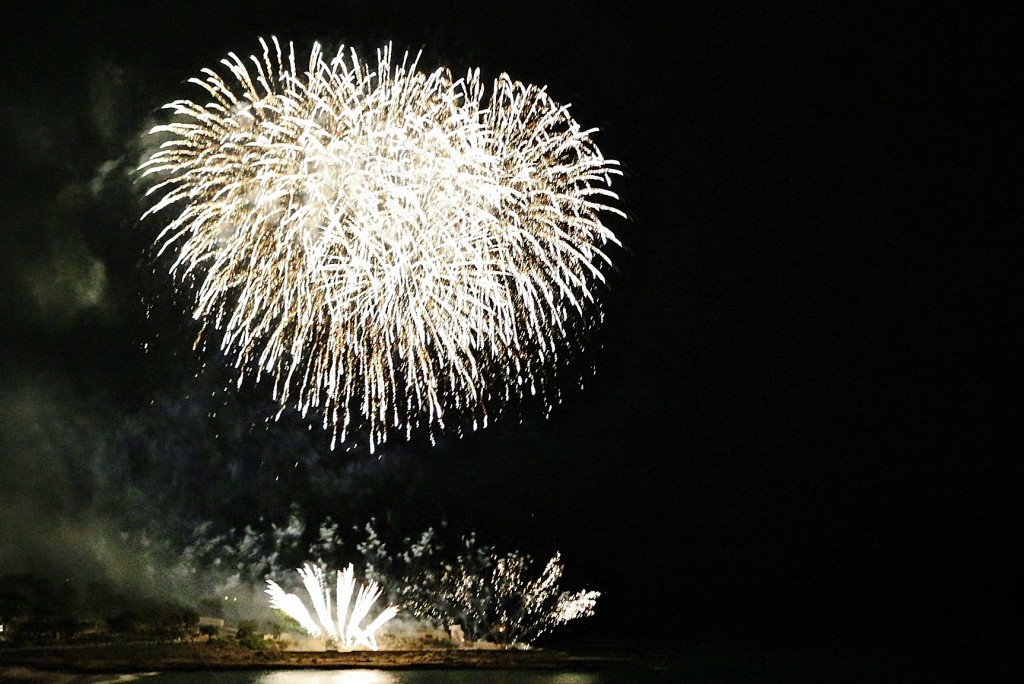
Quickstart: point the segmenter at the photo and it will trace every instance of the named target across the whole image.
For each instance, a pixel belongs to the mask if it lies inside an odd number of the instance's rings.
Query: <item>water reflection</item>
[[[92,684],[113,684],[138,679],[137,684],[391,684],[615,684],[625,681],[643,681],[647,683],[676,681],[668,679],[651,679],[648,672],[642,677],[627,676],[631,673],[570,672],[501,670],[453,670],[443,669],[397,670],[348,669],[331,670],[304,669],[255,672],[248,671],[196,672],[168,672],[123,676],[94,676],[82,681]]]
[[[595,674],[585,673],[572,673],[567,672],[563,673],[555,673],[551,675],[544,681],[550,684],[597,684],[606,681]]]
[[[351,670],[331,671],[302,670],[298,671],[280,671],[263,674],[258,680],[258,684],[397,684],[401,681],[397,675],[390,672],[378,670]]]
[[[434,684],[444,682],[458,682],[462,684],[601,684],[608,681],[598,674],[586,673],[536,671],[487,671],[471,670],[453,671],[431,670],[396,671],[368,670],[300,670],[262,673],[254,680],[254,684]]]

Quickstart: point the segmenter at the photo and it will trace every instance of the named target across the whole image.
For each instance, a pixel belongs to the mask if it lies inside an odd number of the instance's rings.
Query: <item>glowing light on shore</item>
[[[270,605],[294,619],[310,636],[330,638],[343,648],[350,649],[361,645],[372,650],[378,650],[376,634],[379,629],[398,614],[398,607],[388,606],[374,619],[363,627],[363,623],[381,593],[379,585],[372,581],[360,586],[357,594],[353,565],[349,565],[345,570],[337,572],[336,595],[336,611],[332,612],[331,592],[322,570],[316,566],[307,564],[297,570],[311,601],[315,615],[310,612],[299,596],[285,592],[276,582],[268,579],[266,592],[270,597]],[[350,603],[354,593],[355,601]]]
[[[151,132],[167,138],[140,168],[159,198],[144,214],[175,213],[157,239],[158,248],[175,254],[171,270],[194,297],[193,317],[203,322],[198,345],[216,328],[220,346],[237,368],[239,386],[248,377],[270,377],[279,406],[319,412],[323,426],[342,442],[353,429],[366,430],[371,451],[392,433],[426,428],[432,437],[451,415],[472,418],[473,429],[487,425],[490,414],[514,398],[538,393],[549,406],[556,398],[549,373],[600,317],[595,297],[610,261],[605,249],[619,241],[602,222],[605,214],[619,215],[609,178],[620,173],[617,162],[604,158],[590,135],[545,89],[498,76],[487,97],[478,69],[456,79],[447,69],[419,72],[416,59],[393,60],[390,46],[378,51],[375,67],[342,49],[329,59],[315,43],[306,65],[300,69],[291,43],[285,52],[275,37],[247,61],[232,53],[222,61],[226,76],[209,69],[190,81],[205,90],[206,104],[181,99],[166,105],[175,118]]]

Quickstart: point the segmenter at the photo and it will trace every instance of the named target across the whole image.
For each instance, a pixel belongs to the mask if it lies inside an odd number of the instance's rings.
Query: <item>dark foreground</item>
[[[363,669],[376,670],[485,670],[622,673],[623,681],[727,681],[792,682],[927,681],[1024,681],[1019,655],[949,652],[864,649],[843,653],[828,650],[799,650],[689,649],[682,651],[605,647],[568,650],[475,650],[471,649],[337,652],[332,651],[302,652],[273,650],[255,651],[231,645],[186,643],[128,643],[0,648],[0,683],[85,684],[111,680],[103,675],[162,672],[321,670]]]
[[[238,647],[189,643],[75,645],[0,649],[0,681],[75,681],[75,675],[169,671],[232,670],[331,669],[357,668],[362,669],[471,668],[476,669],[565,670],[584,671],[635,667],[639,662],[631,655],[590,652],[573,653],[543,649],[519,650],[434,650],[337,652],[333,651],[306,652],[273,650],[255,651]]]

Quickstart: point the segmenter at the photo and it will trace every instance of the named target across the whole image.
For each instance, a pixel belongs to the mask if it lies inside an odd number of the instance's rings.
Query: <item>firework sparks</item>
[[[372,650],[378,650],[376,632],[385,624],[397,615],[398,609],[394,606],[387,607],[366,626],[361,626],[381,593],[379,585],[372,581],[360,587],[350,614],[348,608],[356,586],[353,565],[349,565],[346,570],[337,572],[336,595],[336,620],[331,614],[331,594],[322,570],[316,566],[308,564],[297,570],[312,603],[316,618],[297,595],[286,593],[276,582],[268,579],[266,592],[270,597],[270,605],[294,619],[311,636],[330,638],[345,648],[353,648],[360,645]]]
[[[179,100],[166,105],[175,118],[151,131],[168,138],[140,168],[159,198],[145,213],[177,212],[157,238],[158,247],[175,255],[171,270],[194,293],[193,317],[221,333],[220,345],[237,366],[239,385],[248,376],[271,377],[281,407],[295,406],[304,415],[317,410],[337,442],[358,426],[367,431],[371,451],[391,434],[425,427],[433,435],[451,414],[472,416],[474,429],[511,398],[530,393],[551,399],[545,376],[596,317],[596,290],[610,261],[605,250],[618,239],[601,221],[606,214],[619,215],[609,178],[619,173],[616,161],[605,159],[590,136],[544,89],[499,75],[487,96],[478,69],[456,80],[447,69],[419,72],[416,60],[393,61],[390,46],[378,51],[376,69],[342,49],[330,60],[315,43],[305,68],[298,68],[293,44],[285,52],[275,38],[247,61],[233,54],[221,62],[227,75],[207,69],[191,82],[206,90],[208,104]]]

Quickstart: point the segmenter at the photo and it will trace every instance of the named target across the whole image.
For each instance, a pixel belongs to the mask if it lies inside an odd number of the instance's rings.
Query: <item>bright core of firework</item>
[[[576,343],[596,314],[595,290],[609,261],[605,248],[618,240],[602,222],[604,214],[623,214],[611,205],[610,177],[619,173],[617,162],[604,158],[585,130],[541,88],[498,76],[487,95],[477,69],[456,80],[447,69],[419,72],[416,60],[393,61],[390,45],[377,52],[375,68],[343,48],[331,59],[315,43],[307,63],[299,68],[293,44],[284,51],[275,37],[246,61],[232,53],[221,62],[226,75],[207,69],[190,81],[206,90],[206,104],[181,99],[166,105],[173,120],[150,131],[167,138],[140,168],[159,198],[145,214],[174,213],[156,243],[175,255],[171,271],[194,293],[193,317],[221,333],[220,345],[237,366],[240,385],[246,376],[270,376],[280,406],[318,412],[337,442],[355,428],[367,431],[371,451],[393,432],[426,427],[432,436],[451,414],[472,416],[475,428],[512,397],[538,393],[549,402],[546,372]]]
[[[361,586],[357,594],[353,565],[349,565],[346,570],[337,572],[335,609],[332,610],[331,592],[322,570],[316,566],[308,564],[298,570],[314,608],[315,619],[297,595],[286,593],[276,582],[268,579],[266,592],[270,597],[270,605],[297,621],[312,636],[322,636],[332,639],[344,648],[352,648],[362,645],[372,650],[378,650],[376,632],[385,624],[397,615],[398,609],[394,606],[387,607],[374,619],[364,626],[363,622],[381,593],[379,586],[373,581]]]

